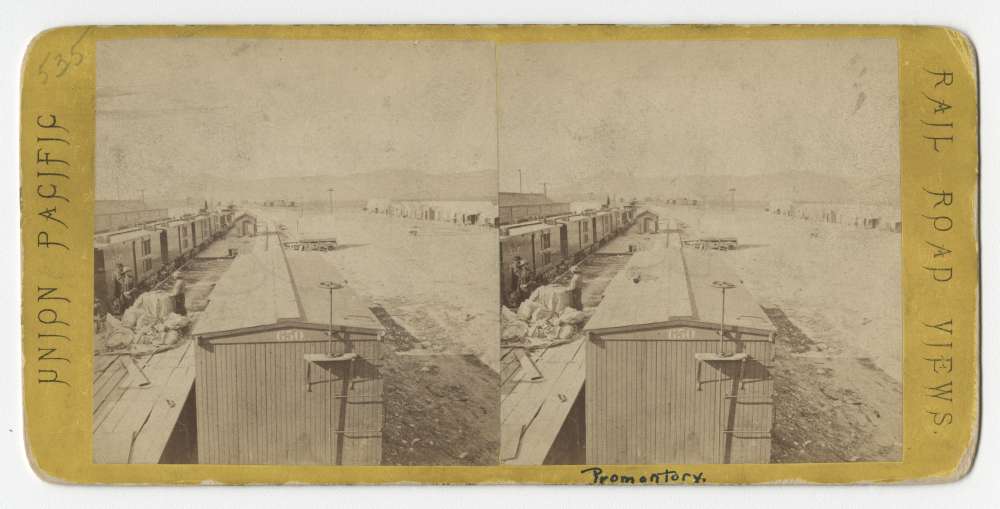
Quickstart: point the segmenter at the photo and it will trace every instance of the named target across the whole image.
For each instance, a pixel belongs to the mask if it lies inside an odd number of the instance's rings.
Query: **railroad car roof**
[[[721,290],[713,286],[714,281],[730,282],[736,286],[726,291],[725,324],[729,327],[765,334],[774,331],[773,326],[751,294],[718,254],[680,248],[675,237],[669,247],[658,243],[654,249],[637,252],[607,287],[603,300],[585,328],[589,331],[627,330],[635,327],[682,322],[718,326],[722,317]],[[638,275],[639,282],[632,281]]]
[[[209,305],[197,321],[193,334],[197,336],[213,336],[283,324],[322,328],[326,328],[330,321],[330,291],[319,286],[322,281],[344,282],[342,276],[334,269],[325,254],[317,252],[285,252],[277,240],[258,237],[251,252],[239,255],[218,282],[210,297]],[[382,327],[368,308],[368,304],[349,287],[333,290],[333,327],[338,330],[351,329],[377,333]]]
[[[145,237],[154,234],[158,234],[158,230],[149,230],[139,228],[141,229],[131,229],[124,231],[112,232],[99,234],[95,237],[106,238],[107,242],[95,242],[95,247],[99,247]]]
[[[561,217],[556,220],[559,222],[575,222],[588,220],[590,216],[583,215],[574,215],[566,217]]]
[[[507,236],[515,236],[559,227],[557,225],[542,223],[537,223],[533,222],[533,223],[522,225],[514,225],[507,229]]]

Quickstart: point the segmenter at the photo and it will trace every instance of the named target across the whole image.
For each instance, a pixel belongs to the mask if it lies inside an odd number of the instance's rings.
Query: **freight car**
[[[611,239],[626,226],[621,209],[605,209],[599,211],[576,215],[572,215],[525,223],[502,228],[500,237],[501,289],[502,301],[510,305],[517,304],[510,298],[514,289],[514,262],[517,256],[526,263],[527,272],[538,280],[548,280]]]
[[[505,230],[506,234],[500,237],[500,260],[502,269],[501,286],[502,296],[506,301],[515,289],[515,260],[520,259],[526,264],[527,271],[532,277],[544,279],[556,272],[564,261],[562,245],[561,225],[541,222],[532,222],[511,227]]]
[[[195,224],[194,235],[194,240],[196,248],[199,249],[205,246],[211,239],[210,222],[208,214],[199,214],[192,219],[194,226]]]
[[[195,249],[193,223],[192,219],[177,219],[160,225],[160,227],[167,230],[168,244],[168,253],[170,260],[176,260],[191,254]]]
[[[590,217],[583,215],[576,215],[558,219],[556,222],[560,225],[560,237],[562,241],[563,250],[562,254],[565,259],[576,261],[590,251],[594,243],[594,238],[592,224]]]
[[[232,222],[232,213],[211,212],[143,225],[123,230],[96,235],[94,242],[94,289],[95,303],[102,303],[95,312],[120,313],[128,303],[117,298],[122,294],[116,276],[119,264],[132,273],[134,292],[133,297],[146,286],[162,278],[165,273],[180,265],[212,240],[224,234]]]
[[[99,301],[109,307],[105,310],[116,314],[122,311],[125,303],[116,298],[122,292],[116,277],[119,265],[132,272],[134,285],[137,288],[155,277],[168,261],[168,256],[164,249],[166,245],[166,231],[155,228],[135,228],[127,230],[95,236],[94,253],[94,278],[95,301]]]

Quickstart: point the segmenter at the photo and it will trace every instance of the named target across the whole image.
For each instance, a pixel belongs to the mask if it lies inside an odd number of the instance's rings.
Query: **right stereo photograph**
[[[500,462],[507,465],[798,463],[900,461],[902,456],[901,327],[901,236],[897,41],[893,39],[832,39],[828,40],[605,42],[499,44],[496,51],[498,128],[501,429]]]

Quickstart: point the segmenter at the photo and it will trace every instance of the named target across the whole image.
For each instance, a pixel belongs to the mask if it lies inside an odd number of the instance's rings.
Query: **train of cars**
[[[526,266],[526,271],[541,280],[546,280],[561,272],[610,240],[630,224],[630,214],[619,208],[611,208],[577,214],[566,215],[501,227],[500,246],[501,280],[500,286],[502,301],[507,302],[514,289],[514,266],[520,259]]]
[[[235,212],[231,210],[221,210],[201,213],[180,218],[147,223],[111,232],[106,232],[95,235],[94,244],[94,278],[95,303],[100,303],[104,310],[118,315],[126,304],[121,297],[121,289],[117,279],[118,272],[123,269],[131,272],[132,286],[140,292],[144,287],[161,279],[215,239],[223,235],[233,225]]]

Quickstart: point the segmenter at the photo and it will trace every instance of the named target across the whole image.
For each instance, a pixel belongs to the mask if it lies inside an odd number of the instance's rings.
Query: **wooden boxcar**
[[[574,261],[584,254],[588,252],[593,243],[593,234],[590,219],[586,216],[578,215],[559,219],[557,222],[561,225],[560,235],[562,240],[563,257]]]
[[[739,280],[716,260],[708,262],[709,253],[682,250],[679,242],[636,254],[606,289],[604,300],[587,326],[585,408],[587,464],[664,464],[769,463],[773,409],[771,371],[774,327]],[[723,280],[733,285],[725,294],[724,340],[720,342],[720,323],[723,317],[722,291],[715,283]]]
[[[560,225],[536,222],[517,225],[507,228],[500,238],[501,288],[502,296],[508,295],[512,290],[511,265],[516,256],[520,256],[527,264],[529,270],[536,274],[544,277],[549,275],[563,262],[560,229]]]
[[[223,230],[222,214],[218,211],[214,211],[209,214],[210,220],[210,229],[212,238],[217,238],[222,234]]]
[[[116,295],[115,276],[118,263],[131,270],[137,284],[151,280],[169,259],[168,255],[165,236],[160,229],[133,229],[96,235],[94,243],[94,282],[95,296],[109,305]]]
[[[607,242],[613,235],[612,222],[612,217],[610,211],[605,210],[594,213],[595,236],[600,244]]]
[[[211,222],[209,214],[203,213],[193,217],[194,231],[194,242],[196,247],[202,247],[208,243],[211,239]]]
[[[200,464],[290,464],[369,465],[380,464],[383,422],[382,382],[378,366],[381,352],[382,327],[369,310],[367,304],[346,287],[332,290],[332,323],[330,290],[319,287],[322,281],[343,281],[321,252],[285,252],[277,242],[266,243],[261,237],[251,252],[239,255],[217,284],[209,304],[192,332],[197,339],[196,368],[197,450]]]
[[[192,233],[193,231],[191,219],[180,219],[166,223],[160,226],[165,229],[168,242],[168,248],[170,259],[175,260],[192,252],[195,248]]]

